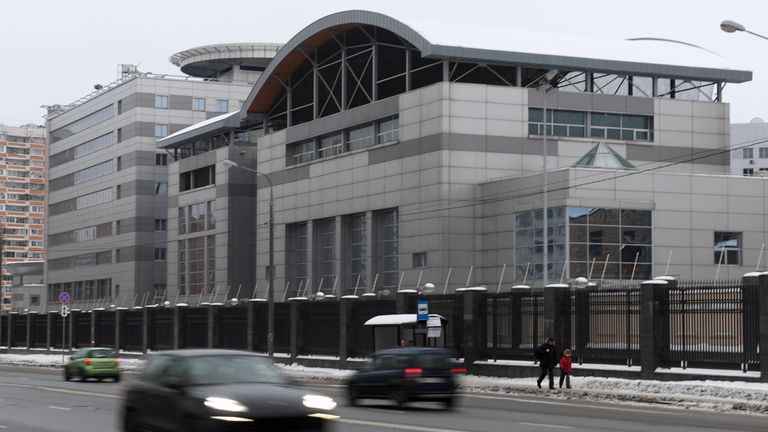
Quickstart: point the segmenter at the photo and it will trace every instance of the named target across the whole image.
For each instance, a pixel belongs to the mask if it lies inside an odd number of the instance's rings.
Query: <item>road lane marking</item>
[[[402,430],[420,432],[470,432],[465,430],[459,430],[440,428],[435,428],[403,424],[383,422],[359,420],[346,418],[341,418],[334,421],[354,425],[376,427],[397,430]]]
[[[61,393],[77,395],[99,397],[103,397],[117,399],[123,398],[119,395],[103,393],[82,391],[51,387],[35,385],[20,384],[4,383],[0,382],[0,386],[19,388],[29,389],[34,390],[39,390],[57,393]]]
[[[386,413],[394,413],[405,414],[405,411],[391,409],[381,408],[365,408],[368,410]]]
[[[493,396],[471,395],[464,394],[463,397],[482,399],[499,400],[534,404],[538,404],[562,406],[574,407],[574,406],[578,405],[584,408],[589,408],[599,410],[626,411],[649,414],[670,414],[677,415],[677,412],[635,409],[633,408],[600,406],[594,405],[581,405],[574,403],[549,401],[503,397]]]
[[[54,409],[67,411],[71,411],[71,408],[62,407],[54,406],[48,406],[48,408]]]
[[[521,422],[520,425],[530,426],[539,427],[553,428],[564,429],[574,429],[573,427],[556,425],[543,424],[535,423],[531,423]]]
[[[9,427],[10,426],[0,425],[0,429],[8,429]]]

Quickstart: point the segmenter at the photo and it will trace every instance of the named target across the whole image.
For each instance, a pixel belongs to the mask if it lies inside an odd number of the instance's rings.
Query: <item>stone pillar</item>
[[[209,304],[207,307],[207,348],[213,348],[215,344],[214,341],[215,336],[215,332],[216,310],[214,306]]]
[[[339,306],[339,352],[340,368],[346,368],[350,350],[350,342],[352,333],[350,332],[348,327],[350,326],[351,322],[350,312],[352,299],[340,299]]]
[[[52,322],[53,320],[52,315],[52,311],[47,311],[49,312],[45,314],[46,316],[46,350],[50,350],[52,343],[51,345],[52,339]]]
[[[574,297],[576,318],[576,332],[572,347],[575,351],[575,355],[579,364],[583,364],[583,357],[584,351],[590,340],[590,315],[589,292],[587,289],[578,289],[575,293]]]
[[[13,346],[14,342],[13,338],[14,334],[13,329],[14,325],[13,323],[16,317],[17,317],[17,313],[15,312],[11,312],[8,314],[8,318],[7,322],[8,326],[7,331],[7,338],[8,346],[9,350]]]
[[[570,287],[566,284],[548,284],[544,290],[544,338],[553,337],[558,347],[567,346],[571,345],[570,328]]]
[[[31,347],[31,331],[32,327],[31,323],[32,319],[32,314],[30,313],[26,313],[26,338],[25,347],[28,351]]]
[[[256,301],[248,301],[246,305],[247,307],[246,326],[247,324],[246,335],[246,349],[249,351],[254,351],[255,337],[255,333],[254,329],[255,323],[255,313]]]
[[[758,295],[759,301],[759,348],[768,347],[768,272],[763,272],[759,277],[754,279],[758,279],[759,287]],[[768,382],[768,349],[760,349],[759,353],[760,369],[760,380],[763,382]]]
[[[145,355],[149,349],[150,327],[150,318],[149,314],[150,310],[145,307],[142,310],[142,351]]]
[[[173,335],[172,346],[174,350],[179,349],[180,345],[180,316],[181,312],[180,308],[177,306],[173,308]]]
[[[663,351],[669,347],[668,315],[666,309],[669,289],[675,286],[675,280],[665,280],[656,279],[645,281],[641,285],[640,302],[641,300],[640,322],[641,378],[650,379],[654,376],[656,368],[663,364]]]
[[[90,313],[90,346],[96,346],[96,329],[97,311],[93,309]]]
[[[305,301],[298,300],[290,301],[290,358],[293,363],[300,354],[302,344],[301,323],[302,325],[301,316],[301,308]]]
[[[408,290],[402,290],[397,292],[396,297],[396,313],[398,314],[417,313],[413,309],[415,306],[416,299],[419,294],[414,290],[406,289]]]
[[[480,351],[480,334],[482,330],[482,320],[480,314],[480,304],[485,298],[486,292],[475,290],[467,290],[462,292],[463,300],[463,353],[465,361],[465,367],[471,372],[474,366],[474,362],[478,359]]]
[[[111,312],[114,313],[114,347],[115,351],[119,353],[121,348],[121,327],[123,319],[124,311],[117,309]]]

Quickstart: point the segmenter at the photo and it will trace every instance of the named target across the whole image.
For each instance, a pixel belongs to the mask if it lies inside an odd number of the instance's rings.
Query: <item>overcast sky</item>
[[[270,2],[254,0],[179,1],[135,0],[124,2],[81,0],[28,0],[3,2],[0,32],[0,124],[44,123],[41,105],[68,104],[91,92],[95,83],[106,84],[117,79],[117,64],[136,63],[143,72],[182,74],[168,59],[171,54],[200,45],[237,42],[285,42],[305,26],[324,15],[347,9],[368,9],[387,14],[403,21],[426,21],[455,22],[486,26],[613,38],[660,37],[690,42],[717,52],[730,59],[739,68],[754,71],[753,82],[729,85],[725,88],[725,101],[731,103],[731,122],[746,122],[755,117],[768,118],[768,41],[745,33],[726,34],[718,28],[723,19],[736,20],[754,32],[768,35],[768,2],[757,0],[732,0],[727,2],[703,0],[647,0],[636,2],[609,0],[558,1],[486,0],[455,1],[399,0],[343,0]]]

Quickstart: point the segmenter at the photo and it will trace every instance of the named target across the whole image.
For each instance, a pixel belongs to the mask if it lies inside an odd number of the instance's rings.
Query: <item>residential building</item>
[[[46,143],[45,127],[37,125],[28,124],[17,127],[0,124],[0,229],[2,230],[0,244],[2,272],[2,283],[0,289],[0,308],[7,310],[11,308],[11,296],[12,278],[6,269],[7,264],[44,260],[43,236],[45,197],[45,165]]]
[[[755,118],[748,123],[734,123],[730,125],[731,135],[731,145],[734,149],[731,153],[731,175],[756,176],[768,176],[768,123],[766,123],[760,118]]]
[[[214,236],[231,230],[218,215],[240,216],[254,211],[255,252],[248,252],[254,238],[229,234],[214,240],[217,267],[221,245],[231,252],[255,253],[256,267],[244,262],[264,294],[270,256],[274,257],[276,299],[318,293],[346,295],[370,291],[382,297],[432,281],[440,291],[478,285],[501,287],[586,276],[607,280],[645,279],[664,272],[689,278],[736,277],[753,268],[765,242],[765,181],[729,176],[729,106],[721,101],[725,85],[749,81],[752,73],[732,68],[720,58],[690,47],[649,40],[623,41],[531,38],[513,31],[432,24],[408,25],[389,16],[366,11],[345,11],[321,18],[296,34],[277,54],[253,88],[239,116],[223,116],[159,141],[184,167],[178,174],[203,167],[216,176],[217,221]],[[194,143],[217,136],[222,148],[209,143],[204,165],[184,161]],[[197,291],[206,294],[248,285],[248,279],[226,280],[216,270],[214,283]],[[266,229],[272,196],[274,200],[275,242],[271,250]],[[173,251],[169,244],[169,259],[191,266],[189,247]],[[169,209],[169,233],[190,225]],[[225,169],[223,160],[238,157],[237,163],[258,170],[259,176],[237,167]],[[181,267],[169,265],[169,291],[189,283],[172,280]],[[248,201],[247,179],[256,189],[256,203]],[[225,209],[233,201],[256,210]],[[171,244],[184,239],[168,234]]]
[[[50,196],[46,239],[49,255],[46,268],[46,280],[49,303],[63,290],[71,294],[75,307],[90,307],[113,304],[126,305],[156,303],[166,298],[168,178],[168,153],[156,148],[155,141],[195,123],[238,110],[265,65],[279,46],[264,44],[241,44],[200,47],[174,54],[170,60],[189,75],[183,76],[158,75],[139,72],[135,66],[123,65],[118,80],[69,105],[49,107],[47,120],[50,146],[48,192]]]

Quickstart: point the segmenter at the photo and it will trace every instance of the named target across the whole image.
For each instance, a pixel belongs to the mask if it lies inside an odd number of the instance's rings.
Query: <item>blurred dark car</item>
[[[348,386],[349,403],[354,406],[361,399],[391,399],[399,408],[411,401],[425,401],[442,402],[447,409],[454,408],[457,383],[454,375],[467,372],[455,362],[455,353],[451,350],[440,348],[409,348],[385,349],[372,354],[359,370],[349,379]]]
[[[298,388],[267,359],[252,353],[226,350],[176,350],[151,355],[143,373],[126,388],[121,411],[123,431],[131,432],[147,430],[196,432],[201,431],[327,431],[329,420],[336,418],[334,411],[336,404],[333,399]]]

